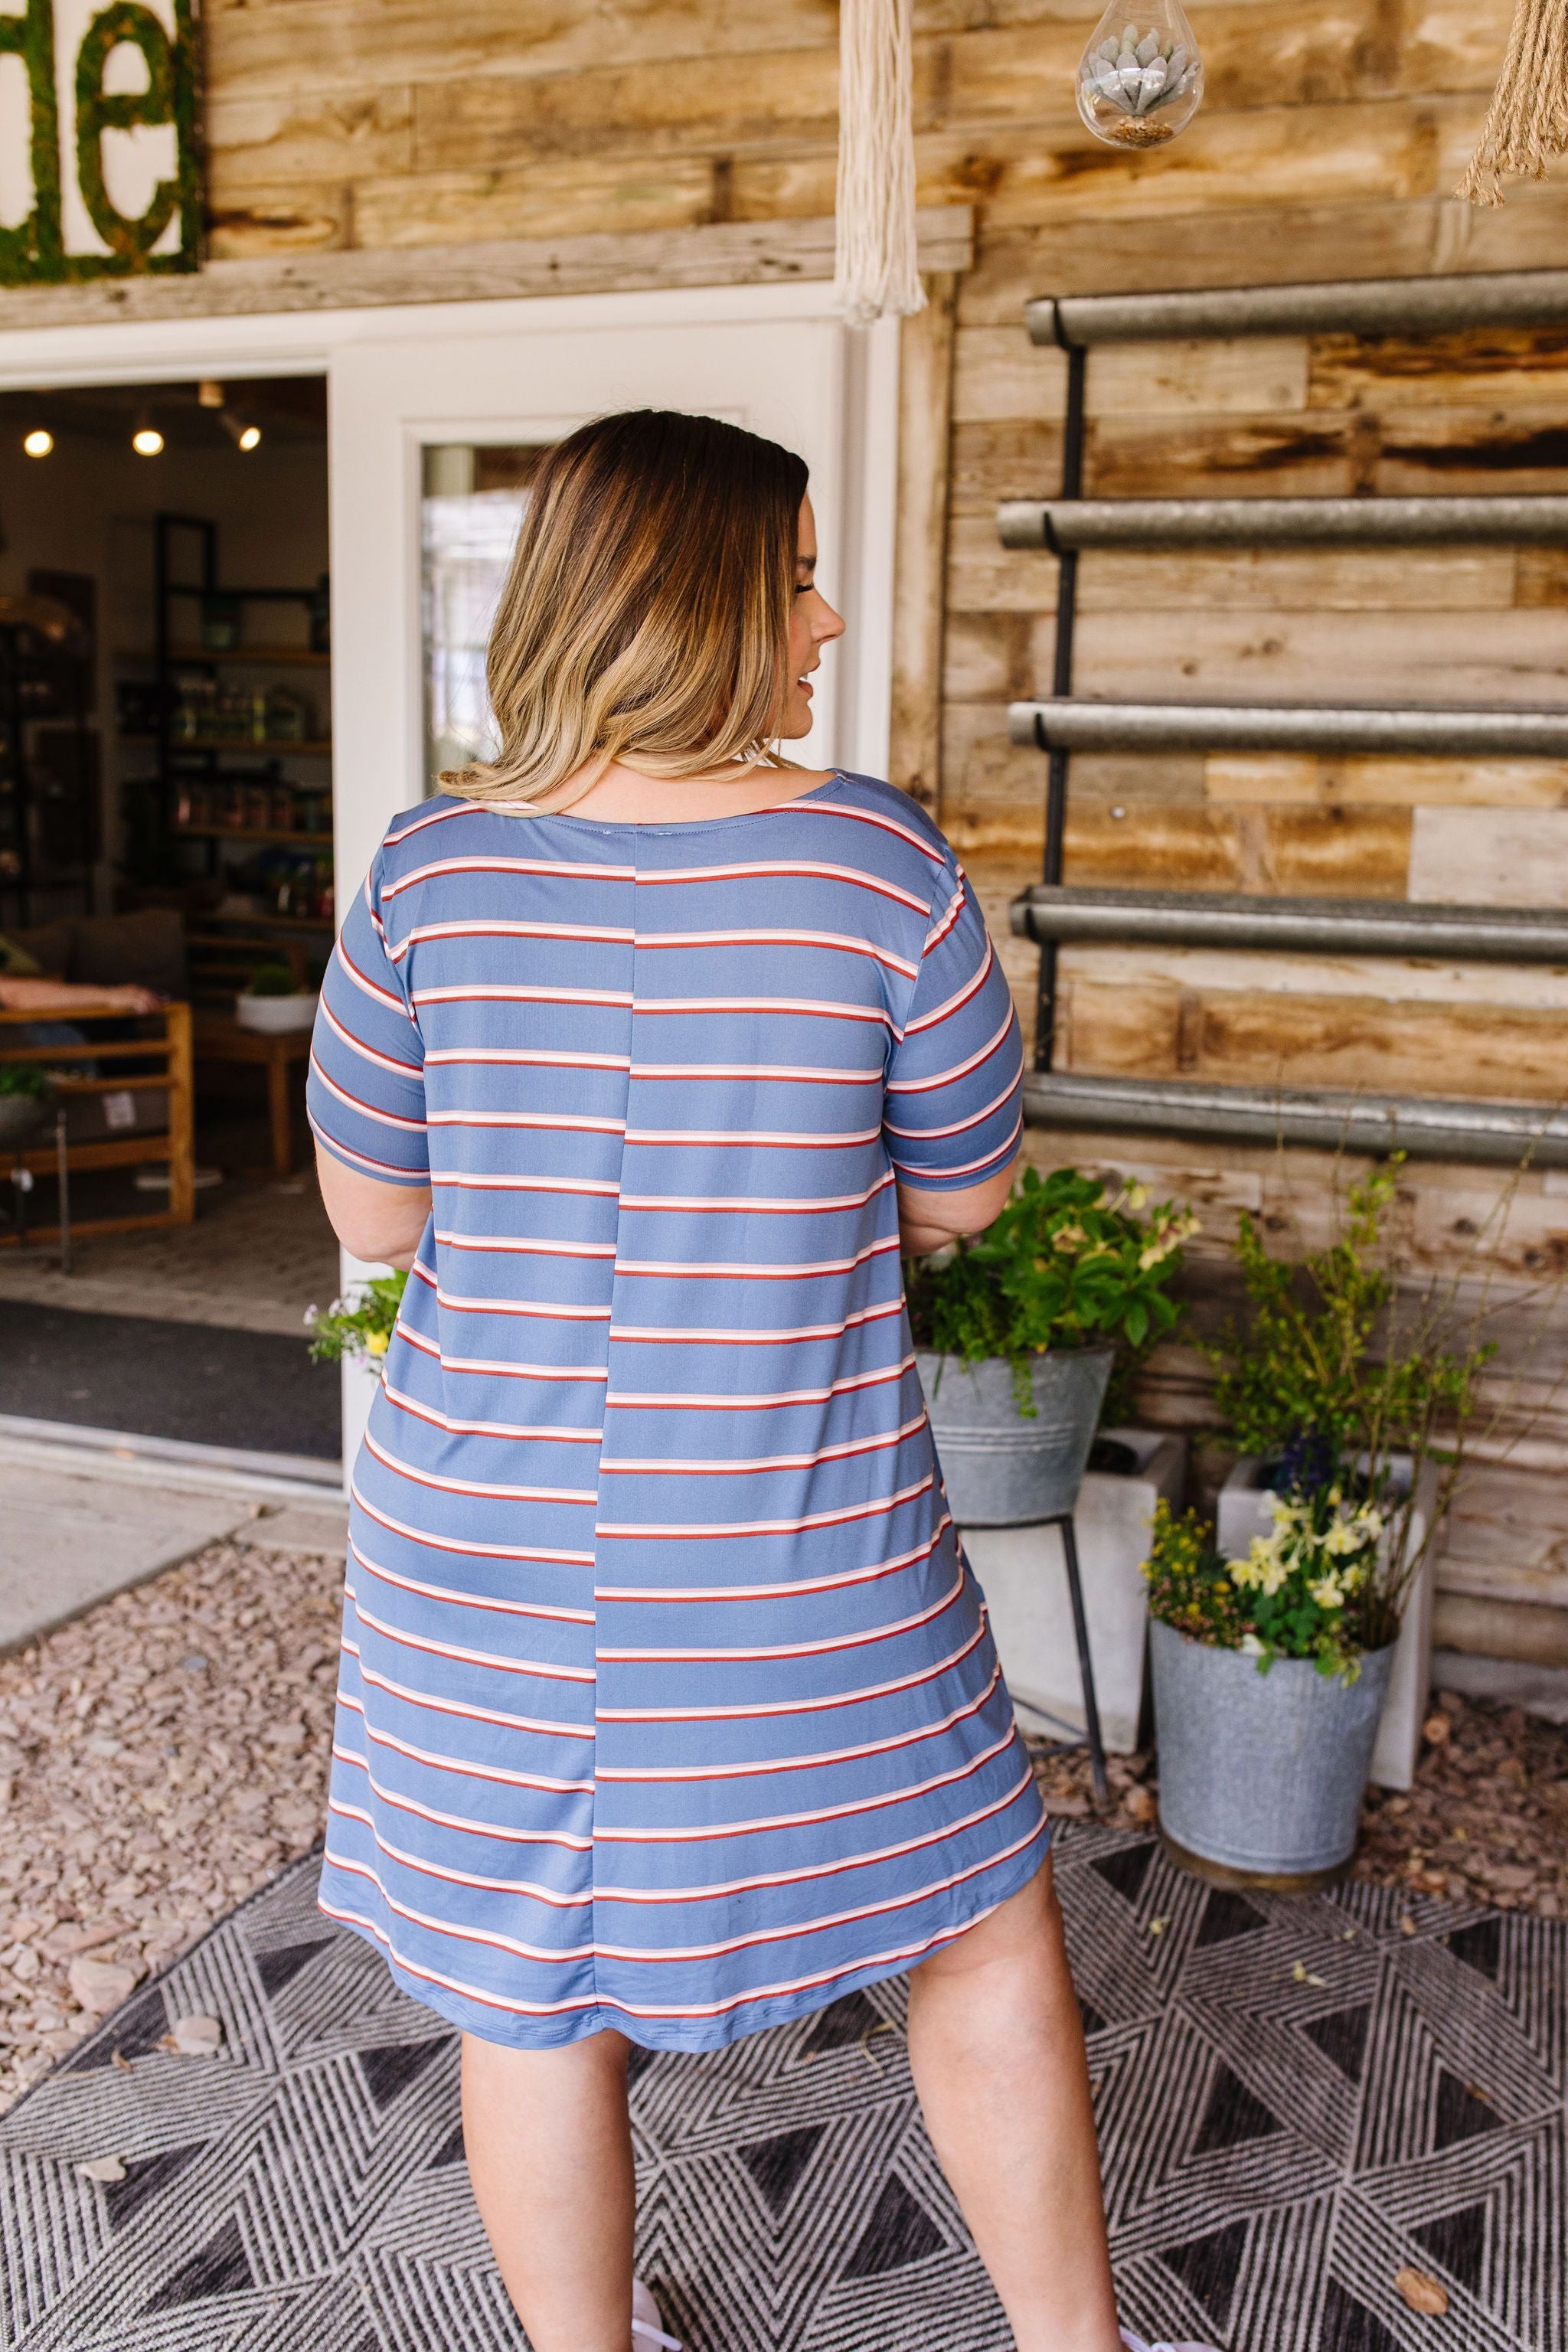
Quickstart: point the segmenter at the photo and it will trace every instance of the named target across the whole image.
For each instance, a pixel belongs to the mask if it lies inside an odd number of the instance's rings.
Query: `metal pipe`
[[[1038,298],[1026,307],[1028,331],[1033,341],[1067,349],[1124,341],[1245,335],[1337,333],[1372,338],[1495,327],[1568,324],[1568,270],[1542,270],[1308,283],[1296,285]]]
[[[1455,544],[1568,544],[1568,496],[1542,494],[1395,498],[1228,498],[1016,500],[999,505],[997,518],[1000,541],[1007,548],[1047,548],[1060,556],[1076,550],[1177,546],[1207,547]]]
[[[1264,1145],[1309,1145],[1379,1156],[1399,1150],[1413,1157],[1538,1168],[1568,1167],[1568,1114],[1555,1108],[1479,1100],[1414,1099],[1316,1089],[1254,1087],[1051,1073],[1027,1076],[1024,1087],[1026,1116],[1032,1126],[1136,1133],[1195,1136]]]
[[[1568,914],[1554,909],[1475,907],[1306,897],[1275,898],[1231,894],[1033,887],[1012,904],[1013,932],[1038,941],[1138,943],[1316,953],[1386,955],[1519,963],[1568,964]]]
[[[1068,354],[1063,431],[1063,455],[1058,504],[1070,504],[1080,498],[1084,467],[1087,353],[1080,349]],[[1071,695],[1077,607],[1077,553],[1069,551],[1059,556],[1053,665],[1052,695],[1064,698]],[[1046,797],[1043,877],[1047,884],[1058,885],[1062,877],[1069,760],[1069,751],[1058,745],[1049,752]],[[1042,945],[1037,961],[1035,1067],[1048,1071],[1054,1054],[1058,955],[1054,942]]]
[[[1098,701],[1059,698],[1012,703],[1007,715],[1010,740],[1047,751],[1139,751],[1152,753],[1194,750],[1387,754],[1405,753],[1446,757],[1521,756],[1568,758],[1568,709],[1366,709],[1313,705],[1291,706]]]

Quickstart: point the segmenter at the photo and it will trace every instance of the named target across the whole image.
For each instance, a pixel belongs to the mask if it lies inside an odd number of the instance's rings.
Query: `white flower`
[[[1258,1636],[1251,1633],[1246,1633],[1241,1638],[1238,1647],[1245,1654],[1255,1656],[1263,1655],[1264,1644]]]

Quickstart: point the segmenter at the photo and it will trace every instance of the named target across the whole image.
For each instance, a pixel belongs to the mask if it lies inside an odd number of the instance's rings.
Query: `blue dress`
[[[1008,991],[963,873],[940,833],[889,784],[841,775],[776,810],[658,826],[517,814],[440,797],[395,820],[348,916],[322,992],[309,1088],[315,1134],[346,1165],[392,1183],[431,1183],[434,1202],[355,1470],[322,1907],[380,1947],[404,1990],[487,2041],[546,2047],[611,2026],[651,2047],[702,2049],[790,2019],[916,1962],[1000,1904],[1040,1866],[1048,1833],[975,1586],[946,1507],[904,1311],[894,1182],[936,1191],[973,1186],[1005,1164],[1020,1132],[1021,1045]]]

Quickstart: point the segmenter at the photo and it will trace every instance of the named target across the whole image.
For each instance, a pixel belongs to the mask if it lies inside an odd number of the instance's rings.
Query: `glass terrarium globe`
[[[1109,6],[1090,38],[1080,63],[1077,90],[1078,110],[1085,124],[1100,140],[1128,149],[1151,149],[1166,143],[1190,123],[1204,96],[1204,69],[1191,26],[1179,0],[1131,0],[1131,5]]]

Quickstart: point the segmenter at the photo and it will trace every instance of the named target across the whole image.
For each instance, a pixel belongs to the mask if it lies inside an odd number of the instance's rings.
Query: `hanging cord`
[[[1464,200],[1495,205],[1502,202],[1501,177],[1510,173],[1538,180],[1545,177],[1548,160],[1568,151],[1568,0],[1519,0],[1501,70],[1477,147],[1454,194]]]
[[[912,47],[910,0],[841,0],[839,134],[837,171],[836,300],[851,324],[865,325],[883,315],[908,315],[923,308],[926,298],[918,272],[912,133]]]

